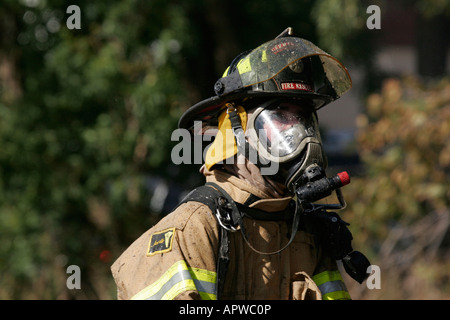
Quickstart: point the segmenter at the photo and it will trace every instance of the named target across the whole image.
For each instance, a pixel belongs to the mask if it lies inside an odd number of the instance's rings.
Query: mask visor
[[[250,144],[256,149],[261,156],[271,161],[281,163],[289,161],[298,156],[309,142],[321,143],[317,120],[315,113],[309,108],[298,105],[291,102],[277,102],[267,108],[258,108],[250,118],[248,130]]]

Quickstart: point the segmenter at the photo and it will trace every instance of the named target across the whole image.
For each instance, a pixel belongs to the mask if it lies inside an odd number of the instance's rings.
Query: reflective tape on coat
[[[188,267],[185,261],[182,260],[175,263],[155,282],[142,290],[131,298],[133,300],[171,300],[181,293],[188,291],[197,291],[203,300],[216,300],[216,273],[214,272],[203,269]]]
[[[325,271],[321,273],[314,275],[312,278],[321,291],[323,300],[350,300],[351,298],[339,271],[335,270],[336,271]]]

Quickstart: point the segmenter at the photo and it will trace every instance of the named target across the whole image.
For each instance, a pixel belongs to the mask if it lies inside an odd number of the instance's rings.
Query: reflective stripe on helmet
[[[303,62],[307,64],[311,57],[316,57],[319,63],[311,66],[314,70],[307,71],[303,67],[300,71],[293,74],[285,75],[290,82],[295,80],[305,82],[306,80],[313,81],[310,85],[313,92],[317,93],[321,92],[331,96],[335,99],[339,97],[350,89],[352,85],[351,77],[343,64],[335,58],[324,51],[309,41],[301,38],[293,37],[288,37],[284,38],[278,38],[267,42],[261,45],[240,59],[236,65],[237,69],[231,68],[224,75],[230,79],[221,83],[226,87],[220,93],[215,92],[220,95],[229,93],[274,79],[278,82],[287,80],[280,73],[290,65],[292,70],[296,70],[295,65],[299,63],[302,59],[307,59]],[[269,89],[264,87],[263,91],[280,91],[279,86]],[[319,84],[319,80],[317,72],[320,72],[322,77],[327,79]],[[309,79],[313,74],[316,79]]]
[[[323,300],[350,300],[351,298],[344,283],[340,273],[337,269],[336,271],[325,271],[321,273],[314,275],[312,278],[321,291]]]
[[[197,291],[203,300],[216,300],[216,273],[214,272],[203,269],[188,267],[185,261],[182,260],[175,263],[154,283],[148,286],[132,297],[132,300],[171,300],[181,293],[188,291]]]
[[[252,69],[249,58],[247,57],[239,61],[238,65],[237,63],[237,68],[239,72],[239,74],[243,74],[248,72],[252,70]]]

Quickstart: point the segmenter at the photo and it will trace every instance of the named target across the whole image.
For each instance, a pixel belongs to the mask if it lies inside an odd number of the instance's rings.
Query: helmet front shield
[[[220,79],[216,85],[216,93],[220,96],[241,90],[249,89],[253,91],[274,92],[305,93],[313,93],[330,96],[333,101],[349,90],[352,86],[351,79],[345,67],[339,61],[310,42],[301,38],[291,37],[284,37],[269,41],[250,52],[247,56],[240,60],[228,75]]]

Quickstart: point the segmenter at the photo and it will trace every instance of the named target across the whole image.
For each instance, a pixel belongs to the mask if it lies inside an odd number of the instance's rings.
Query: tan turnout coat
[[[183,204],[143,234],[116,260],[111,269],[117,286],[118,299],[215,299],[217,294],[215,284],[219,242],[219,226],[215,216],[205,204],[191,201]],[[290,246],[281,252],[273,255],[261,254],[254,251],[245,242],[240,232],[230,233],[230,261],[221,299],[304,299],[349,298],[335,262],[325,255],[317,244],[313,235],[299,230]],[[290,225],[284,221],[265,221],[243,218],[249,242],[258,250],[264,252],[273,252],[283,247],[289,241]],[[220,170],[213,170],[206,180],[216,183],[228,192],[235,202],[243,203],[253,194],[262,198],[261,192],[249,184]],[[276,212],[284,209],[292,198],[262,199],[249,205],[269,212]]]

